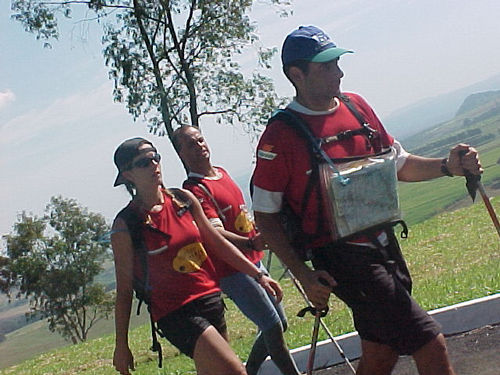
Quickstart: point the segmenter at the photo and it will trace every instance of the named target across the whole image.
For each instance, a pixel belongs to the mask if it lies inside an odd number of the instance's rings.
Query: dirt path
[[[447,337],[448,347],[453,365],[455,370],[458,375],[496,375],[500,374],[500,325],[488,326],[465,333]],[[415,365],[410,357],[402,357],[399,361],[394,370],[392,375],[418,375]],[[314,375],[353,375],[347,366],[343,364],[327,369],[316,371]],[[356,367],[357,361],[352,363]]]

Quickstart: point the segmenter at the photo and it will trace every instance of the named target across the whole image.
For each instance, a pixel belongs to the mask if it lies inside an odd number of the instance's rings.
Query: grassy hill
[[[466,99],[457,112],[457,116],[452,120],[443,123],[404,140],[403,145],[409,152],[428,157],[444,157],[448,155],[449,149],[458,143],[467,143],[479,150],[484,171],[482,182],[491,196],[500,194],[500,91],[472,95]],[[472,203],[464,186],[465,182],[462,177],[455,177],[451,179],[444,178],[418,183],[400,183],[400,196],[402,208],[406,221],[410,224],[418,223],[439,213],[453,208]]]
[[[416,299],[428,310],[467,300],[500,292],[500,241],[482,204],[478,202],[472,206],[442,214],[410,228],[410,237],[402,242],[402,247],[413,275]],[[111,333],[83,344],[73,345],[50,351],[20,364],[0,370],[0,374],[114,374],[111,363],[114,338]],[[0,344],[0,355],[2,368],[11,363],[11,356],[17,356],[18,361],[36,354],[33,347],[37,345],[46,350],[55,346],[57,338],[49,335],[41,325],[28,326],[7,336],[7,340]],[[290,328],[286,335],[290,348],[307,344],[310,340],[312,317],[298,318],[294,315],[304,304],[301,297],[287,278],[281,281],[285,291],[284,305],[289,318]],[[242,316],[229,300],[227,319],[233,346],[242,359],[246,358],[256,330],[249,321]],[[150,333],[148,324],[139,324],[138,328],[132,329],[131,334],[132,349],[138,363],[138,372],[142,374],[157,374],[156,356],[148,350],[150,343]],[[164,341],[165,367],[161,374],[179,374],[194,373],[192,363]],[[332,298],[330,314],[325,319],[335,335],[353,330],[348,310],[336,299]],[[277,278],[283,273],[275,264],[272,274]],[[496,210],[500,212],[500,198],[492,199]],[[98,328],[101,335],[105,328]]]

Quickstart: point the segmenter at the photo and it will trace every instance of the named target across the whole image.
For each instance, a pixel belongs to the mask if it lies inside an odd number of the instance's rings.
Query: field
[[[405,221],[410,225],[421,222],[441,212],[448,211],[456,207],[464,206],[472,204],[472,200],[469,196],[465,186],[465,181],[463,177],[455,177],[451,178],[442,178],[425,182],[413,183],[399,183],[399,190],[401,205]],[[500,140],[491,143],[480,148],[481,161],[483,166],[484,172],[481,180],[487,190],[492,195],[500,195],[500,163],[498,162],[500,157]],[[481,198],[478,192],[475,202],[480,202]]]
[[[411,227],[409,238],[402,241],[402,247],[414,279],[416,299],[428,310],[475,298],[500,292],[500,242],[481,201],[469,207],[443,214]],[[83,344],[68,346],[48,352],[17,365],[0,370],[0,374],[114,374],[111,364],[114,337],[111,333]],[[195,374],[192,363],[163,340],[165,362],[163,370],[158,371],[155,354],[148,350],[151,343],[149,324],[143,324],[132,330],[130,342],[136,359],[138,372],[142,374]],[[309,343],[313,317],[298,318],[294,315],[304,304],[302,298],[288,278],[281,281],[285,292],[284,304],[288,315],[290,328],[285,335],[291,349]],[[243,360],[248,355],[256,330],[249,321],[243,317],[229,300],[227,318],[233,347]],[[0,357],[3,361],[16,353],[6,351],[6,347],[18,346],[20,352],[26,351],[34,340],[47,349],[51,340],[41,328],[27,327],[8,336],[6,341],[0,345]],[[337,299],[331,298],[331,311],[325,319],[335,336],[353,330],[348,310]],[[275,263],[272,269],[273,277],[279,278],[284,271]],[[496,197],[493,201],[496,210],[500,211],[500,199]]]

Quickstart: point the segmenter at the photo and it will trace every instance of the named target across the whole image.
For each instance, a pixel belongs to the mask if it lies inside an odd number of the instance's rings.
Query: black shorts
[[[224,304],[221,297],[221,293],[217,292],[199,298],[166,315],[157,322],[158,329],[160,330],[160,334],[183,353],[192,358],[197,340],[200,336],[209,326],[213,326],[222,334],[226,332],[227,328],[224,316]]]
[[[328,271],[339,284],[332,291],[351,308],[356,329],[363,340],[384,344],[389,346],[402,355],[411,355],[439,334],[441,330],[440,325],[424,310],[417,303],[411,296],[411,279],[406,265],[396,240],[391,236],[390,245],[386,247],[384,252],[370,247],[345,244],[325,247],[314,251],[314,257],[312,261],[315,268]]]

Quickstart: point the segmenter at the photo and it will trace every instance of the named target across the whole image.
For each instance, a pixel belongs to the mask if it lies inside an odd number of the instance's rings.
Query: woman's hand
[[[269,293],[276,298],[277,302],[281,302],[283,296],[283,292],[281,287],[279,283],[270,277],[266,275],[263,275],[258,281],[259,284]]]
[[[134,364],[134,359],[132,353],[127,345],[121,345],[115,347],[113,359],[113,364],[115,368],[120,374],[125,375],[130,375],[130,370],[135,371]]]

